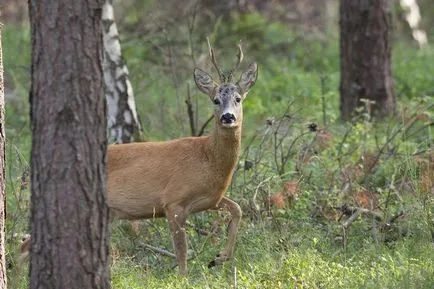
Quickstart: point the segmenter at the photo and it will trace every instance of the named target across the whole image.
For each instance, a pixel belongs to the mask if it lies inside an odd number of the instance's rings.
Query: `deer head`
[[[258,68],[256,63],[250,64],[245,72],[242,73],[238,81],[234,83],[232,80],[233,73],[237,70],[243,58],[243,53],[240,43],[238,46],[238,52],[235,64],[231,70],[226,74],[224,74],[217,64],[214,51],[208,40],[210,58],[217,71],[219,78],[219,83],[213,80],[211,76],[207,73],[198,68],[195,68],[194,73],[194,77],[196,85],[203,93],[207,94],[214,105],[214,115],[216,122],[220,127],[227,128],[235,128],[240,126],[242,122],[242,103],[246,96],[249,90],[255,83],[258,76]]]

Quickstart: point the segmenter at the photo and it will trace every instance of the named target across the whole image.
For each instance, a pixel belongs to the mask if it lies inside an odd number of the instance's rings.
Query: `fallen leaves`
[[[284,183],[283,186],[282,191],[275,193],[271,195],[265,200],[265,204],[269,206],[272,206],[277,208],[280,209],[286,208],[292,201],[298,197],[299,191],[299,181],[297,180],[292,180]]]

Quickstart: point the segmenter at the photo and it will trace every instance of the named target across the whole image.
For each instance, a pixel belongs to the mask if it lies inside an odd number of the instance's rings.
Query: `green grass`
[[[198,238],[191,232],[190,237],[194,243],[207,246],[206,250],[189,262],[190,270],[188,280],[173,273],[174,260],[162,257],[155,267],[147,267],[143,260],[137,260],[137,256],[123,257],[115,260],[112,269],[112,283],[114,288],[232,288],[235,283],[240,288],[404,288],[431,288],[433,280],[432,273],[434,269],[432,243],[411,238],[401,240],[390,246],[375,243],[369,238],[353,239],[346,250],[331,237],[321,232],[325,228],[304,226],[287,220],[288,224],[280,224],[282,229],[279,233],[270,229],[276,220],[269,220],[258,223],[244,222],[240,233],[235,260],[217,268],[207,269],[206,264],[218,249],[210,244],[206,237]],[[152,253],[145,259],[151,264]]]
[[[434,230],[434,197],[425,178],[430,173],[429,160],[434,145],[432,123],[434,116],[433,104],[434,86],[434,48],[430,46],[421,51],[403,42],[394,43],[393,70],[398,104],[398,117],[374,124],[365,116],[356,124],[340,123],[339,118],[339,56],[337,38],[331,34],[328,42],[305,38],[303,33],[291,31],[282,23],[271,23],[254,14],[236,17],[230,24],[222,23],[201,32],[223,40],[217,44],[218,57],[224,61],[232,55],[228,47],[234,47],[238,40],[243,37],[247,61],[255,59],[259,62],[259,80],[245,101],[245,121],[242,156],[228,194],[242,206],[244,212],[234,260],[211,270],[205,266],[226,243],[225,222],[216,226],[217,233],[201,237],[190,227],[188,231],[189,247],[195,255],[189,262],[189,278],[177,276],[175,260],[144,249],[144,243],[172,251],[166,220],[142,221],[139,233],[132,232],[128,223],[120,222],[112,225],[111,240],[112,263],[111,274],[113,288],[234,288],[312,288],[432,288],[434,283],[434,255],[432,235]],[[185,26],[179,25],[168,30],[167,35],[156,34],[141,38],[125,34],[124,50],[136,97],[137,107],[148,139],[168,139],[190,135],[184,100],[189,87],[192,97],[198,101],[200,123],[212,112],[209,100],[196,89],[191,75],[192,65],[187,45],[176,46],[176,70],[168,66],[165,38],[186,42]],[[10,265],[9,276],[11,288],[26,288],[26,269],[15,263],[19,239],[13,235],[27,232],[29,192],[27,170],[31,141],[28,116],[29,28],[6,26],[3,38],[5,63],[8,86],[15,90],[17,97],[6,105],[7,153],[7,257]],[[337,208],[345,203],[356,207],[354,194],[362,190],[369,192],[377,197],[377,209],[384,217],[380,222],[367,215],[361,215],[344,234],[342,224],[349,216],[342,216]],[[269,196],[282,190],[283,183],[298,181],[298,196],[286,202],[286,207],[281,209],[266,205]],[[200,213],[189,219],[195,225],[211,232],[214,220],[221,220],[225,216],[215,213]],[[312,122],[332,136],[325,146],[321,146],[320,134],[306,129]],[[202,40],[195,36],[197,58],[207,50]],[[369,172],[365,160],[371,154],[378,160]],[[388,227],[387,222],[400,211],[406,212]],[[252,163],[252,169],[244,169],[245,163]],[[210,69],[209,65],[200,62],[200,67]],[[265,120],[276,119],[271,127]],[[281,154],[289,156],[287,161],[282,161]],[[155,52],[155,45],[165,48]]]

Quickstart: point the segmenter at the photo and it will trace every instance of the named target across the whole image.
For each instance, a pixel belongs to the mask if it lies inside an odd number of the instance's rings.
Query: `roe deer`
[[[219,76],[220,84],[216,83],[209,74],[197,68],[194,71],[194,77],[197,87],[208,96],[213,104],[215,124],[211,135],[202,137],[191,137],[159,142],[147,142],[113,145],[108,146],[108,190],[107,201],[112,218],[133,220],[160,217],[167,217],[180,274],[187,275],[187,243],[185,225],[188,214],[208,210],[228,210],[232,218],[228,228],[228,240],[226,246],[209,265],[210,267],[232,258],[242,212],[238,204],[223,195],[231,181],[234,170],[238,161],[241,141],[242,113],[242,102],[257,79],[258,71],[256,63],[252,63],[236,83],[231,82],[232,75],[242,61],[243,56],[240,44],[235,65],[227,74],[223,73],[217,65],[214,51],[209,44],[209,54]]]

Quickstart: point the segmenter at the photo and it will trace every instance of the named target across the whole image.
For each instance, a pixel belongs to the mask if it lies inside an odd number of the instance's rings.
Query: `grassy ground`
[[[353,124],[339,122],[339,82],[338,45],[336,37],[329,35],[327,42],[307,39],[277,23],[269,23],[257,15],[246,15],[230,24],[217,26],[211,34],[217,39],[222,39],[221,35],[231,35],[217,44],[220,58],[230,63],[238,39],[244,36],[246,60],[256,59],[260,66],[259,80],[245,102],[245,124],[242,156],[228,195],[241,204],[244,213],[234,260],[220,267],[209,270],[206,265],[225,244],[227,215],[215,213],[201,213],[190,218],[189,245],[193,257],[189,262],[189,279],[177,277],[174,259],[145,249],[144,243],[172,251],[166,220],[143,221],[135,231],[126,221],[112,225],[111,242],[112,265],[111,270],[113,288],[426,288],[434,287],[433,215],[434,195],[432,184],[434,167],[433,137],[434,47],[419,50],[407,43],[395,42],[393,54],[393,72],[398,100],[398,117],[374,124],[366,114]],[[137,106],[148,139],[167,139],[190,135],[184,100],[189,91],[201,109],[198,113],[199,124],[207,118],[211,110],[209,100],[195,89],[190,70],[193,66],[189,57],[182,58],[183,51],[151,57],[157,43],[165,53],[172,48],[164,39],[184,34],[170,32],[153,40],[126,35],[124,41],[124,50],[136,95]],[[28,29],[24,27],[6,27],[3,40],[8,85],[15,93],[7,101],[7,192],[8,196],[7,247],[11,288],[26,288],[26,269],[17,265],[15,257],[20,234],[27,231],[29,190],[27,168],[29,159],[30,141],[27,97],[28,93],[29,51]],[[198,38],[195,51],[198,66],[210,69],[203,56],[207,52],[203,41]],[[363,209],[363,213],[350,223],[355,211]],[[197,228],[211,233],[205,236],[197,233]]]

